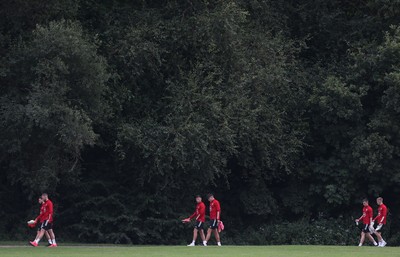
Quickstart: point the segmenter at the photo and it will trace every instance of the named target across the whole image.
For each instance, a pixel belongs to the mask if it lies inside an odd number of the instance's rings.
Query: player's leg
[[[214,229],[214,235],[217,242],[217,245],[220,246],[221,246],[220,237],[218,230],[219,229]]]
[[[204,240],[208,242],[211,236],[212,229],[208,228],[206,237],[207,238]]]
[[[211,237],[211,234],[214,229],[217,229],[218,225],[217,221],[215,218],[214,220],[210,220],[208,231],[207,230],[206,243],[207,243]]]
[[[360,239],[359,246],[362,246],[365,240],[365,234],[363,230],[361,233]]]
[[[385,241],[382,236],[383,225],[378,225],[377,230],[376,228],[375,234],[377,237],[379,243],[378,246],[382,247],[386,246],[387,243]]]
[[[42,239],[45,233],[45,229],[41,229],[41,231],[39,233],[37,240],[38,242],[37,243]]]
[[[201,239],[204,246],[207,246],[207,242],[204,234],[203,226],[204,222],[199,221],[196,225],[196,228],[197,230],[200,234]],[[196,237],[197,239],[197,235],[196,233]]]
[[[40,231],[41,230],[37,230],[37,231],[36,235],[35,240],[39,237]]]
[[[39,238],[41,229],[42,229],[42,224],[38,224],[40,225],[37,225],[37,233],[34,241]]]
[[[379,244],[377,243],[372,235],[374,234],[375,230],[371,230],[368,226],[368,230],[365,231],[365,235],[368,239],[370,241],[376,246]]]
[[[52,243],[52,240],[48,232],[49,231],[45,231],[45,237],[46,237],[48,241],[48,245],[49,247]]]
[[[41,239],[45,233],[45,231],[42,225],[41,224],[40,230],[37,234],[37,235],[34,241],[33,241],[28,242],[33,246],[35,247],[38,246],[39,243]]]
[[[198,229],[196,228],[194,228],[193,233],[193,242],[196,242],[198,233]]]
[[[192,243],[187,246],[195,246],[195,243],[197,239],[198,231],[202,231],[201,232],[203,236],[202,235],[203,244],[206,245],[204,237],[203,226],[203,222],[199,221],[196,221],[196,223],[194,227],[193,234],[193,239]]]
[[[205,242],[206,244],[206,238],[204,232],[203,228],[202,230],[201,228],[199,231],[201,239],[202,239],[204,245]]]
[[[40,229],[40,231],[37,237],[34,242],[30,242],[31,245],[33,246],[37,246],[42,238],[46,233],[46,238],[48,235],[48,240],[50,244],[49,247],[56,247],[57,245],[55,242],[55,237],[54,233],[52,229],[52,224],[50,223],[42,223]]]
[[[211,228],[208,228],[206,237],[205,241],[208,242],[211,236],[212,230]]]
[[[372,237],[370,233],[366,233],[366,236],[369,240],[370,241],[376,246],[378,245],[374,238]]]
[[[35,239],[36,240],[37,239],[41,239],[41,232],[40,234],[41,229],[38,229],[37,232]],[[49,236],[46,230],[45,232],[44,232],[47,238],[49,239]]]
[[[57,247],[56,239],[55,236],[54,232],[52,228],[52,223],[50,223],[48,227],[48,230],[47,231],[49,235],[51,241],[51,245],[48,247]]]
[[[188,245],[186,246],[195,246],[195,243],[197,239],[197,235],[198,231],[195,225],[195,228],[193,230],[193,238],[192,242]]]
[[[221,245],[218,230],[218,224],[217,220],[211,220],[210,223],[207,233],[206,240],[206,242],[208,242],[211,236],[211,234],[214,230],[214,235],[216,239],[217,243],[219,246]]]
[[[374,245],[374,246],[378,246],[378,244],[375,240],[373,236],[375,233],[375,228],[373,226],[369,226],[369,229],[367,235],[366,235],[369,239]]]
[[[370,232],[369,231],[365,233],[366,236],[369,240],[370,241],[375,245],[373,246],[377,246],[378,245],[374,238],[372,236]]]
[[[379,243],[382,242],[383,239],[380,232],[377,231],[373,234],[375,234],[377,238]]]

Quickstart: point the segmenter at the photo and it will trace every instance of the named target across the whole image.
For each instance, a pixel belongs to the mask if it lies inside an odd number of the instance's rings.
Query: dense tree
[[[51,22],[47,27],[38,26],[33,32],[31,40],[18,42],[6,58],[9,70],[5,74],[2,85],[1,108],[2,147],[3,159],[9,168],[8,176],[11,182],[22,185],[32,192],[47,190],[54,192],[59,179],[57,174],[66,172],[72,175],[76,173],[81,151],[85,145],[94,145],[98,136],[94,130],[94,123],[99,122],[107,113],[107,107],[103,97],[106,87],[105,83],[109,77],[105,60],[97,55],[95,44],[86,39],[77,23],[62,22]]]
[[[52,2],[32,1],[2,1],[0,8],[0,170],[0,200],[8,207],[0,209],[0,229],[10,232],[0,236],[5,238],[23,234],[23,226],[14,226],[34,213],[33,196],[42,191],[49,191],[57,204],[57,223],[62,238],[93,242],[156,244],[161,243],[177,244],[184,240],[179,219],[192,210],[193,194],[214,191],[222,203],[223,218],[229,229],[224,237],[233,242],[241,242],[239,235],[243,230],[249,243],[352,243],[352,231],[346,227],[358,213],[362,197],[384,196],[391,208],[391,232],[399,226],[398,201],[394,196],[398,193],[399,145],[400,50],[399,1],[324,1],[320,0],[284,1],[235,0],[231,1],[122,1],[64,0]],[[309,223],[317,226],[311,233],[322,234],[329,230],[334,232],[300,241],[289,239],[296,233],[300,233]],[[400,236],[391,234],[393,242]]]

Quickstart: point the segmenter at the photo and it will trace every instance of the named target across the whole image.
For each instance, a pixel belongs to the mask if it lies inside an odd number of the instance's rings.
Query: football
[[[27,223],[30,225],[35,223],[35,221],[33,220],[29,220]]]

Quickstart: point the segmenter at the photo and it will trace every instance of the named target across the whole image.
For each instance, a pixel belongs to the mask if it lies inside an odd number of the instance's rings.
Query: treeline
[[[178,221],[193,211],[195,194],[213,192],[222,205],[222,217],[227,228],[222,240],[231,243],[277,244],[294,243],[353,244],[359,235],[352,221],[361,215],[361,198],[368,197],[373,204],[376,196],[383,196],[390,210],[388,236],[389,244],[398,244],[400,237],[400,146],[400,2],[379,0],[350,1],[303,0],[265,1],[261,0],[199,1],[157,0],[127,1],[61,0],[55,1],[27,0],[5,0],[0,3],[0,200],[0,239],[25,239],[28,233],[24,221],[37,215],[36,196],[44,191],[48,192],[56,206],[56,231],[60,239],[87,242],[154,244],[180,244],[190,239],[190,231]]]

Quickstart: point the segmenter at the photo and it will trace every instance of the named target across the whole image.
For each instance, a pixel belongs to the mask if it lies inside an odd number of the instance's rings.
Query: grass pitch
[[[198,246],[194,247],[178,246],[106,246],[98,245],[60,246],[57,248],[38,247],[3,245],[0,248],[0,256],[3,257],[91,257],[172,257],[197,257],[201,256],[208,257],[321,257],[364,257],[375,256],[396,257],[400,256],[400,249],[396,247],[388,247],[382,248],[367,246],[362,247],[350,246],[226,246],[218,247],[214,246],[204,247]]]

